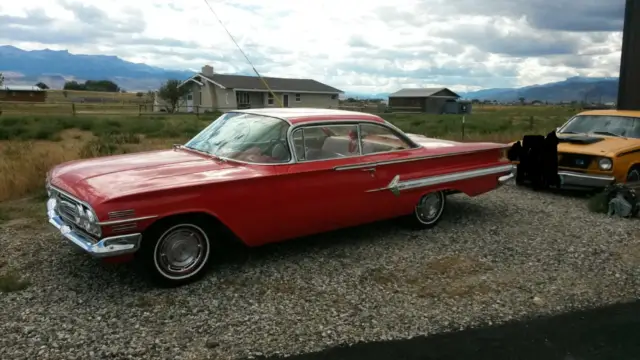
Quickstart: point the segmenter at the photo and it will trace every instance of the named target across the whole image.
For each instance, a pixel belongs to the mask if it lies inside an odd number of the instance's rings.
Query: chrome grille
[[[77,201],[66,195],[52,188],[52,197],[56,198],[57,205],[56,209],[58,213],[63,219],[72,224],[77,225],[79,212],[78,207],[80,205]]]

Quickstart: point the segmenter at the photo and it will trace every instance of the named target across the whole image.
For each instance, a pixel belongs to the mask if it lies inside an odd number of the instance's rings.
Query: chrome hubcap
[[[204,257],[206,250],[206,243],[203,234],[197,230],[186,227],[174,229],[164,236],[160,241],[157,248],[156,256],[158,265],[167,273],[182,274],[188,272],[197,267]]]
[[[426,223],[430,223],[436,220],[440,215],[442,209],[444,198],[443,194],[440,192],[435,192],[437,193],[428,194],[422,197],[416,207],[416,214],[420,221]]]
[[[630,182],[640,181],[640,172],[637,170],[632,170],[629,174],[627,178],[627,181]]]

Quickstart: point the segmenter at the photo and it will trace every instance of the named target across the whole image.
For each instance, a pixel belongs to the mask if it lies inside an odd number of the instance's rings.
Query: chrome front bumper
[[[615,178],[611,176],[587,174],[569,171],[559,171],[558,173],[560,180],[561,188],[604,188],[609,185],[615,182]]]
[[[47,208],[49,223],[59,230],[62,236],[95,258],[103,258],[131,254],[135,252],[139,249],[141,238],[142,237],[140,233],[109,237],[98,240],[97,241],[83,234],[67,224],[63,220],[56,212],[48,201]]]

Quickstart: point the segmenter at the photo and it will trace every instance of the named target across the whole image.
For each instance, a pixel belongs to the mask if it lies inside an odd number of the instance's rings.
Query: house
[[[0,86],[0,101],[13,102],[45,102],[46,98],[46,91],[36,86],[14,85],[7,85],[5,86]]]
[[[460,95],[446,88],[405,88],[391,94],[389,94],[389,107],[398,109],[405,108],[419,108],[421,112],[434,114],[453,113],[469,113],[471,108],[471,104],[458,102]]]
[[[236,109],[275,107],[279,107],[281,103],[283,107],[337,108],[339,104],[339,97],[343,91],[311,79],[304,79],[265,77],[221,74],[215,73],[213,67],[205,65],[201,71],[183,82],[179,86],[190,86],[190,91],[179,111],[193,112],[197,106],[200,111],[218,109],[222,111]],[[263,83],[266,82],[278,100],[274,96]]]

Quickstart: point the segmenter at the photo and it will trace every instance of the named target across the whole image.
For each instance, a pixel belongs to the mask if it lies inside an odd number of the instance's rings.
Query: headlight
[[[598,160],[598,165],[601,170],[606,170],[604,171],[611,170],[612,166],[612,162],[611,159],[606,158],[602,158]]]
[[[78,205],[78,222],[77,220],[78,225],[91,234],[97,236],[101,236],[101,227],[97,224],[97,220],[92,210],[82,205]]]

